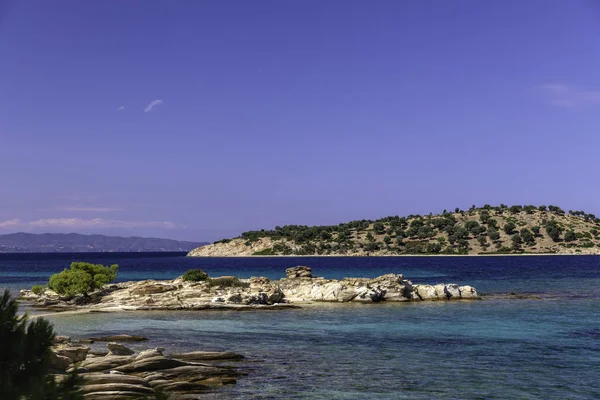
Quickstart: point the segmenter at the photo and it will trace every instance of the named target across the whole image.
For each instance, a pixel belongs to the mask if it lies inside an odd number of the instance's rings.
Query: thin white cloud
[[[110,212],[123,211],[123,209],[121,208],[109,207],[96,207],[76,206],[66,206],[62,207],[59,207],[58,210],[77,212],[99,212],[103,213],[106,212]]]
[[[121,105],[118,109],[118,111],[122,111],[125,110],[125,106],[123,105]]]
[[[17,219],[11,219],[13,220],[8,220],[0,222],[0,228],[4,229],[9,228],[9,229],[12,228],[19,227],[21,224],[21,220]]]
[[[152,110],[156,107],[164,103],[163,100],[153,100],[144,110],[144,112],[148,112]]]
[[[544,85],[541,87],[548,102],[555,106],[569,108],[590,105],[600,105],[600,90],[585,90],[568,85],[559,83],[552,83]]]
[[[4,229],[27,228],[70,228],[74,229],[83,228],[153,228],[174,229],[183,227],[173,222],[167,221],[134,221],[112,220],[97,218],[92,219],[70,218],[49,218],[30,221],[23,221],[19,219],[14,219],[0,222],[0,228]]]

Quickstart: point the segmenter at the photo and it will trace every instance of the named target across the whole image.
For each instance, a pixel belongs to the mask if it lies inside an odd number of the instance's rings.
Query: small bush
[[[183,280],[186,281],[198,282],[201,281],[206,281],[209,277],[207,273],[199,269],[192,269],[187,271],[186,271],[183,276]]]
[[[237,287],[246,288],[250,286],[249,283],[244,282],[240,281],[237,277],[224,277],[220,278],[214,278],[208,280],[208,286],[211,287],[219,286],[226,287]]]
[[[265,248],[265,249],[258,251],[254,252],[252,255],[258,256],[265,255],[275,255],[274,249],[272,248]]]
[[[42,285],[33,285],[31,290],[32,290],[33,293],[37,295],[40,295],[44,293],[46,289],[46,286]]]

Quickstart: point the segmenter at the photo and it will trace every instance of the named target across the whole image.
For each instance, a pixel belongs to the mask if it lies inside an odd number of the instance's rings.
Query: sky
[[[468,1],[324,0],[210,1],[0,0],[0,232],[70,232],[161,237],[206,242],[237,235],[244,231],[288,224],[336,224],[356,219],[426,213],[487,204],[550,204],[600,215],[599,157],[600,139],[600,4],[592,1],[516,0]]]

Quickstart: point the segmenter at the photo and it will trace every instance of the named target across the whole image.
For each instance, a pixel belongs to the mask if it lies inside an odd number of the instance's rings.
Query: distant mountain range
[[[26,233],[0,234],[0,253],[23,253],[46,252],[149,252],[172,251],[188,251],[208,243],[181,241],[168,239],[133,237],[125,237],[98,235],[86,235],[74,233],[65,234],[53,233],[36,234]]]

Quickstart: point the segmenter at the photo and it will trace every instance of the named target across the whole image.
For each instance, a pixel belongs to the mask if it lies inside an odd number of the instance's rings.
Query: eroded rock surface
[[[449,300],[470,299],[479,299],[477,292],[472,286],[460,286],[456,284],[414,284],[401,274],[388,274],[374,278],[345,278],[340,280],[328,279],[313,276],[311,268],[304,265],[286,269],[286,277],[279,280],[272,280],[262,277],[238,280],[231,277],[222,278],[221,282],[236,282],[236,284],[213,284],[209,281],[189,282],[179,278],[167,281],[148,280],[107,285],[92,298],[93,302],[73,307],[94,310],[191,310],[214,309],[236,309],[252,307],[287,307],[306,302],[360,302],[364,303]],[[146,338],[130,336],[110,336],[88,339],[92,341],[138,341]],[[38,297],[38,304],[43,304],[46,299],[44,294]],[[22,291],[25,298],[31,298],[31,291]]]
[[[102,357],[86,358],[87,353],[80,350],[82,346],[67,339],[59,339],[59,343],[52,347],[53,361],[57,379],[63,379],[65,372],[77,371],[82,380],[81,392],[85,399],[99,400],[108,399],[114,400],[127,399],[154,398],[158,392],[171,399],[199,399],[208,391],[214,391],[217,386],[234,384],[242,374],[234,367],[215,364],[224,361],[230,362],[242,360],[244,356],[229,352],[211,352],[201,351],[179,354],[169,357],[163,355],[164,348],[147,349],[136,354],[126,355],[109,354]],[[119,352],[134,352],[119,344]],[[108,343],[108,347],[113,353],[116,343]],[[63,354],[73,355],[73,361]],[[69,352],[66,349],[76,349]]]

